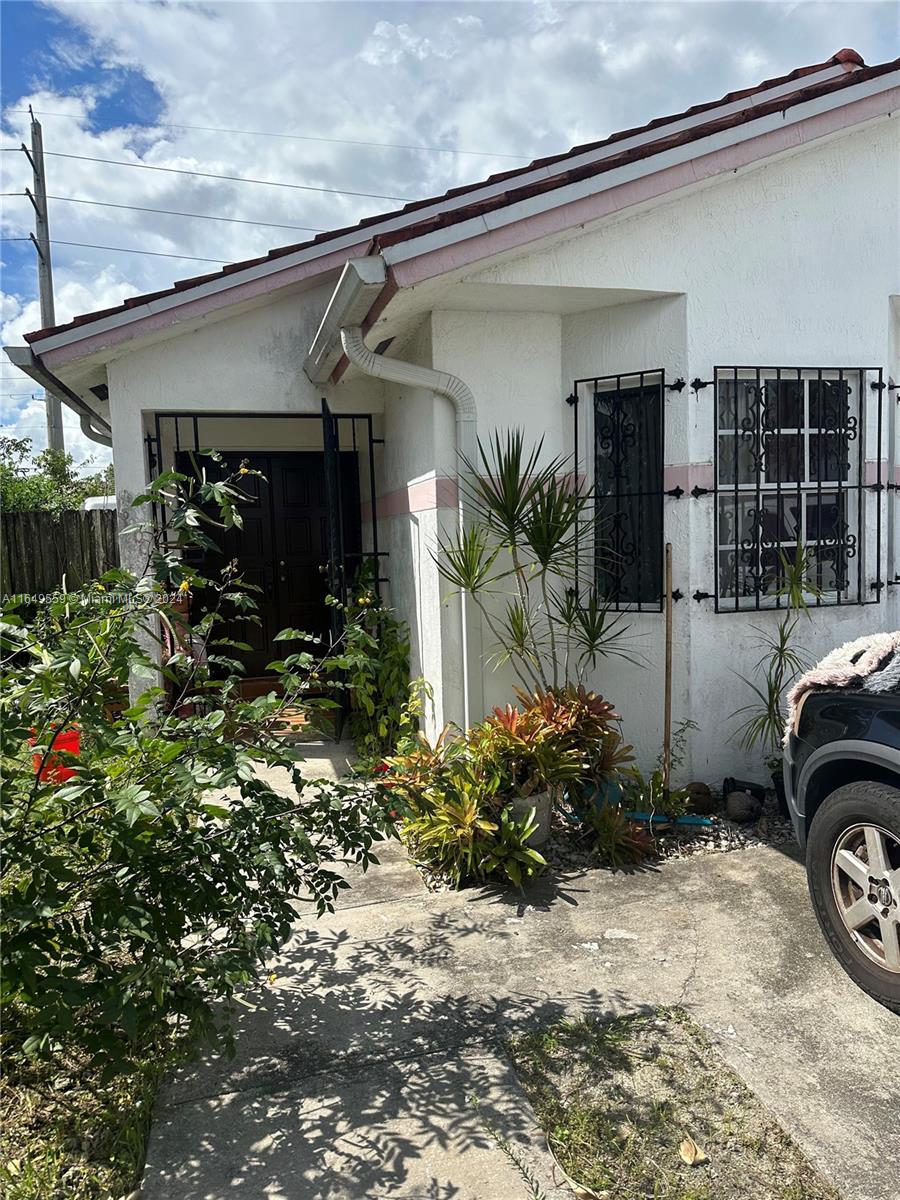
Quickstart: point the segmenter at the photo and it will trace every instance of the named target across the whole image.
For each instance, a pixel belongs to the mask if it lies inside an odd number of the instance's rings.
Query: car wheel
[[[807,845],[807,872],[811,897],[819,923],[838,961],[859,986],[892,1011],[900,1013],[900,790],[880,783],[860,782],[840,787],[823,801],[812,821]]]

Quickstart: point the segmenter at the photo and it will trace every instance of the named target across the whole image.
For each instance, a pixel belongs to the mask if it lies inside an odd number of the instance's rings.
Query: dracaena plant
[[[757,628],[757,642],[762,651],[751,676],[739,675],[752,694],[753,699],[730,715],[740,720],[735,734],[744,752],[762,751],[771,770],[777,766],[785,730],[787,690],[807,666],[807,654],[798,644],[797,633],[803,616],[809,617],[809,597],[816,598],[822,593],[811,577],[815,564],[811,551],[798,542],[791,557],[782,549],[779,553],[779,574],[773,594],[782,602],[783,615],[773,630]]]
[[[593,557],[605,543],[599,536],[593,495],[577,478],[571,458],[544,456],[542,441],[527,449],[522,431],[496,432],[487,444],[479,442],[475,461],[462,458],[461,484],[466,515],[463,527],[440,543],[435,558],[443,579],[472,598],[493,641],[492,656],[496,663],[509,663],[523,688],[545,690],[583,679],[602,657],[618,656],[636,660],[625,619],[602,599],[593,583],[596,567]]]

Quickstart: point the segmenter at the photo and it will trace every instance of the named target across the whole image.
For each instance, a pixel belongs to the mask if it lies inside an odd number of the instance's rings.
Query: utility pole
[[[31,150],[22,145],[33,169],[34,193],[25,189],[35,211],[36,233],[29,235],[37,251],[41,321],[44,328],[55,325],[55,313],[47,200],[41,125],[35,118],[30,106],[31,119]],[[45,390],[48,447],[53,450],[65,451],[60,399]]]

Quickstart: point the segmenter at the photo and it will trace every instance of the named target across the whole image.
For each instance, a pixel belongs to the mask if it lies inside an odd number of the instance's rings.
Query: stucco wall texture
[[[479,436],[515,425],[544,443],[548,455],[573,453],[575,425],[565,400],[577,378],[663,368],[667,379],[712,379],[715,366],[881,367],[893,381],[900,377],[900,229],[898,119],[894,116],[672,197],[634,215],[607,219],[479,266],[463,282],[495,285],[489,311],[458,305],[459,284],[436,299],[390,353],[461,376],[477,398]],[[461,624],[458,605],[431,560],[439,533],[456,520],[451,491],[442,485],[456,474],[454,414],[450,402],[431,393],[347,374],[337,386],[316,387],[302,373],[303,360],[331,290],[327,286],[283,297],[116,358],[108,370],[120,506],[143,487],[147,471],[142,440],[156,412],[179,410],[240,412],[242,420],[222,422],[222,448],[261,448],[260,435],[245,424],[252,413],[318,412],[324,393],[334,411],[377,413],[385,443],[380,460],[380,542],[389,552],[390,600],[411,625],[414,674],[424,674],[436,692],[428,730],[462,716]],[[713,497],[665,499],[665,536],[674,546],[674,584],[685,596],[675,607],[674,717],[698,722],[681,774],[717,783],[725,773],[762,773],[760,761],[745,761],[734,741],[730,714],[748,699],[738,673],[748,673],[758,657],[757,630],[772,627],[776,613],[714,613],[712,601],[694,602],[692,592],[713,590]],[[617,705],[642,767],[651,766],[662,748],[663,617],[651,612],[629,618],[642,667],[611,659],[600,664],[591,682]],[[665,397],[665,461],[671,478],[712,478],[714,388],[687,389]],[[818,609],[802,627],[803,644],[813,658],[855,635],[900,626],[900,588],[884,588],[878,604]],[[881,577],[890,580],[900,567],[896,492],[882,497]],[[895,392],[883,392],[882,481],[894,481],[898,455]],[[489,637],[483,636],[480,705],[510,700],[510,677],[488,665]],[[579,406],[580,470],[590,478],[590,405]],[[547,311],[518,311],[517,287],[547,288]],[[874,580],[876,497],[867,502],[866,576]],[[597,289],[597,307],[565,304],[565,288]],[[875,394],[868,402],[865,459],[875,460]],[[623,291],[657,297],[621,304]]]

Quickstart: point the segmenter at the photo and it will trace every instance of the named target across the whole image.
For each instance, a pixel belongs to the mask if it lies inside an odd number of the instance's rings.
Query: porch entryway
[[[339,632],[339,611],[325,602],[329,594],[344,599],[347,587],[363,572],[377,589],[386,581],[379,549],[375,497],[375,454],[382,441],[374,435],[372,414],[332,414],[323,400],[323,414],[236,417],[232,414],[184,413],[155,415],[155,436],[148,435],[148,453],[154,474],[172,467],[191,476],[201,469],[212,482],[234,475],[243,464],[252,471],[240,478],[242,528],[211,531],[217,550],[192,550],[191,564],[202,574],[217,579],[228,562],[237,560],[243,578],[255,588],[256,621],[239,616],[219,628],[219,636],[249,645],[250,650],[225,652],[243,662],[246,687],[251,693],[271,680],[270,662],[284,656],[285,646],[274,641],[278,631],[291,627],[328,640]],[[189,621],[198,622],[210,599],[201,589],[192,594]],[[197,453],[205,448],[219,451],[219,460]]]

